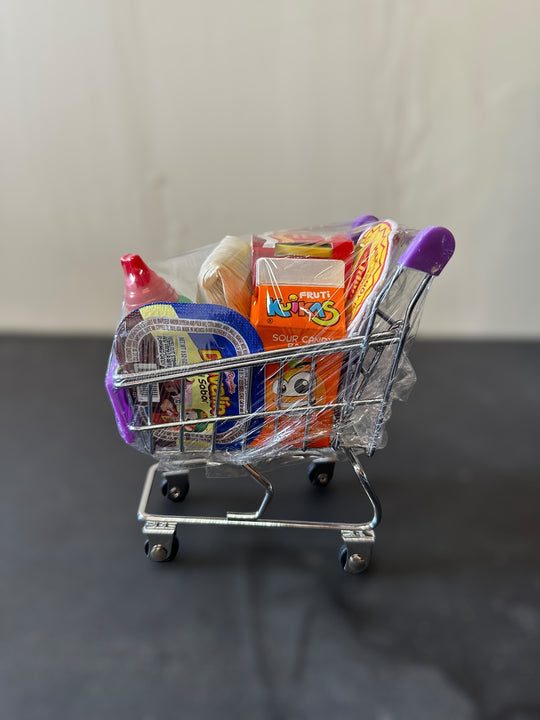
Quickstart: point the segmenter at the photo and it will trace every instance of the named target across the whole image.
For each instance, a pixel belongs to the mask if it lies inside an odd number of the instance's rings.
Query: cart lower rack
[[[126,418],[124,434],[136,439],[157,461],[148,471],[138,509],[138,517],[143,523],[146,554],[152,561],[171,561],[178,551],[177,526],[193,524],[331,530],[340,534],[340,564],[347,573],[360,573],[370,565],[376,529],[381,517],[381,506],[360,461],[361,454],[371,455],[384,444],[385,426],[393,399],[404,397],[415,379],[407,355],[408,345],[414,334],[425,296],[434,275],[438,275],[452,254],[454,243],[452,235],[444,228],[427,228],[414,237],[372,304],[360,335],[299,347],[267,351],[174,367],[123,372],[114,364],[110,367],[107,382],[109,393],[118,414]],[[371,517],[359,523],[325,522],[266,518],[265,512],[274,494],[273,486],[261,467],[261,461],[289,453],[311,460],[308,474],[312,484],[324,486],[331,480],[337,458],[348,459],[371,508]],[[262,490],[262,501],[252,512],[228,512],[223,516],[201,516],[151,513],[148,509],[152,488],[159,482],[163,495],[177,507],[188,495],[190,469],[210,464],[242,466]],[[224,421],[215,401],[215,412],[204,419],[206,433],[204,446],[193,447],[190,439],[194,421],[187,413],[189,384],[194,376],[214,376],[217,397],[230,372],[241,373],[250,389],[257,372],[271,381],[276,393],[275,405],[248,403],[226,419],[242,427],[241,440],[232,450],[223,449],[218,440]],[[153,421],[152,407],[156,384],[175,381],[180,399],[179,417],[168,423]],[[340,361],[339,391],[330,400],[317,394],[316,366],[323,358]],[[287,370],[303,362],[302,401],[289,405],[283,396]],[[314,427],[331,414],[331,430],[324,448],[313,442]],[[158,442],[164,431],[175,433],[176,442],[172,446]],[[264,444],[251,441],[265,427],[269,439]],[[135,395],[138,399],[136,408],[132,399]]]

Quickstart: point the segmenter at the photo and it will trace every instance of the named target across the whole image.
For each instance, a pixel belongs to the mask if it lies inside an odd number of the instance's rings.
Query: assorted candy
[[[221,242],[196,254],[161,263],[161,272],[149,268],[138,255],[126,255],[121,260],[125,276],[123,313],[114,338],[106,383],[123,439],[146,452],[234,452],[245,457],[267,453],[273,448],[293,450],[331,446],[338,425],[345,423],[340,401],[370,381],[377,388],[377,373],[373,371],[379,358],[375,357],[368,373],[364,366],[353,367],[353,355],[338,350],[329,354],[318,352],[317,346],[380,330],[392,330],[392,313],[407,299],[407,283],[390,281],[402,267],[403,252],[416,258],[410,246],[416,235],[392,222],[365,216],[349,223],[303,230],[276,231],[242,238],[227,236]],[[359,408],[347,418],[347,429],[361,437],[361,424],[371,420],[368,409]],[[220,361],[260,353],[258,365],[220,368]],[[412,371],[402,372],[393,391],[411,384]],[[384,295],[386,309],[375,317],[373,309]],[[145,374],[163,370],[158,379],[145,380]],[[209,371],[197,368],[198,364],[215,362]],[[282,357],[274,351],[303,350]],[[192,267],[195,261],[197,282],[194,288]],[[430,249],[439,242],[431,232]]]

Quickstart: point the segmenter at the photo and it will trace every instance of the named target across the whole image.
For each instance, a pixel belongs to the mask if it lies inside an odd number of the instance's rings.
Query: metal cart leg
[[[249,464],[245,464],[243,467],[257,482],[264,490],[265,494],[258,510],[252,513],[245,513],[227,512],[227,519],[233,521],[255,521],[260,519],[273,496],[273,486],[265,477]]]
[[[341,536],[344,543],[340,549],[339,560],[345,572],[356,574],[365,571],[370,564],[375,540],[374,528],[380,523],[382,509],[380,502],[371,485],[356,453],[351,448],[345,448],[347,454],[355,472],[373,508],[373,517],[369,527],[360,529],[341,529]]]
[[[350,448],[344,448],[347,454],[355,472],[371,504],[373,511],[373,516],[369,526],[372,530],[380,523],[382,511],[380,501],[369,482],[365,471],[362,466],[358,456],[356,452]]]

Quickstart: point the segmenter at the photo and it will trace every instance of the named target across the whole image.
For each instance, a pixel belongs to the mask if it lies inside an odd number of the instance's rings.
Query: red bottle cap
[[[121,261],[125,278],[124,296],[125,308],[127,313],[143,305],[155,302],[178,302],[178,294],[170,284],[148,267],[139,255],[133,254],[123,255]]]

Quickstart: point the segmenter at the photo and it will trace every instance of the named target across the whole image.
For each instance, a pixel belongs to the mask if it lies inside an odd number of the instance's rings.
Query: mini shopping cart
[[[142,521],[146,553],[149,559],[160,562],[173,560],[178,550],[177,528],[182,524],[218,525],[332,530],[341,533],[339,561],[347,573],[360,573],[370,565],[376,529],[381,517],[381,505],[360,461],[361,454],[371,455],[385,443],[385,426],[394,399],[403,399],[415,378],[408,360],[408,347],[414,335],[426,294],[433,278],[440,273],[453,253],[454,239],[447,229],[431,226],[414,235],[376,296],[358,335],[311,345],[255,353],[169,368],[123,372],[115,365],[108,366],[107,387],[117,415],[126,418],[124,431],[144,441],[146,451],[158,461],[148,470],[138,509],[138,519]],[[267,461],[288,453],[309,460],[308,478],[314,485],[325,486],[331,481],[336,459],[348,459],[371,508],[371,517],[364,522],[348,523],[269,518],[264,515],[275,491],[264,470]],[[275,407],[249,408],[227,419],[241,423],[244,429],[242,445],[237,449],[222,453],[216,441],[218,424],[224,420],[216,411],[203,421],[212,428],[208,447],[203,451],[189,449],[186,436],[194,421],[185,414],[188,379],[196,375],[213,374],[217,377],[218,391],[228,372],[242,370],[249,386],[254,373],[267,371],[270,365],[275,368],[277,393]],[[262,490],[262,501],[253,512],[227,512],[223,517],[152,513],[148,509],[152,489],[159,483],[163,495],[173,503],[181,503],[188,494],[190,469],[208,466],[240,465]],[[278,423],[291,420],[304,428],[304,438],[292,449],[281,443],[250,451],[248,439],[253,422]],[[152,395],[155,384],[175,380],[180,390],[180,417],[166,425],[152,422]],[[285,368],[308,357],[310,368],[304,402],[291,407],[282,402],[281,389]],[[329,403],[314,394],[316,361],[325,357],[340,357],[342,370],[338,394]],[[309,428],[323,412],[333,412],[333,425],[327,448],[311,448],[309,442]],[[148,398],[144,422],[137,421],[129,400],[128,389]],[[178,436],[175,448],[159,448],[154,439],[165,428],[174,429]]]

